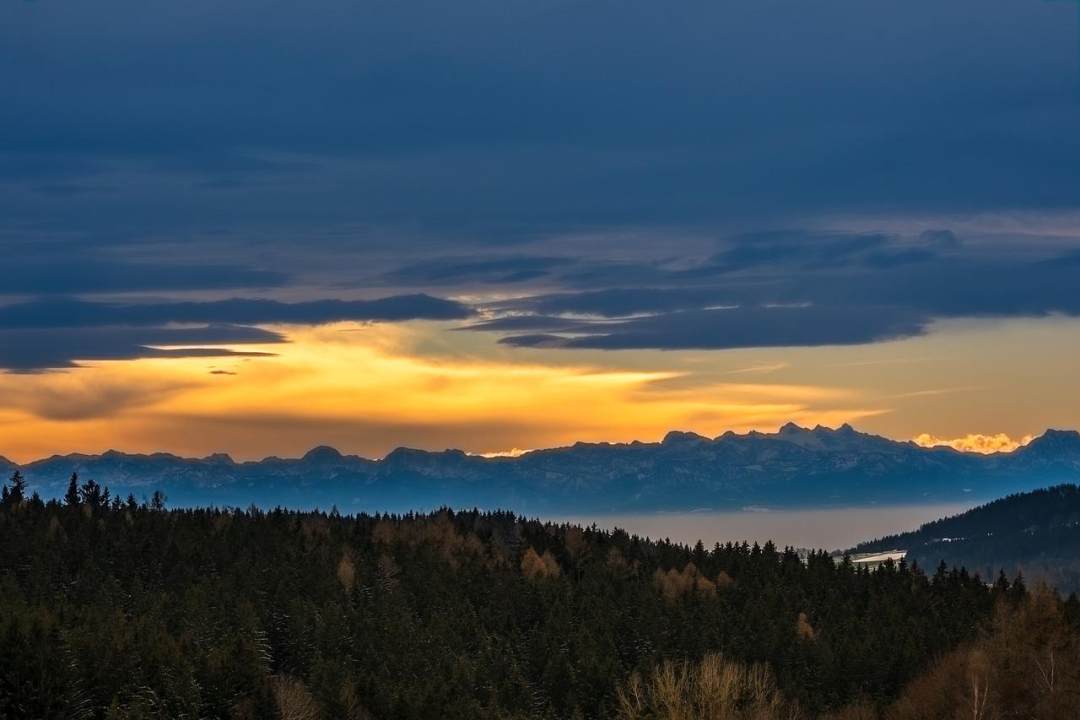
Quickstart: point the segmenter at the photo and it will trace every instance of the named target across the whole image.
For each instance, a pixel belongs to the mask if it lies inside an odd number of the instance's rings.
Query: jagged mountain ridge
[[[1017,451],[986,456],[959,452],[949,448],[927,448],[857,431],[850,426],[806,429],[788,423],[776,433],[727,433],[711,439],[691,433],[671,432],[660,443],[578,443],[571,446],[533,451],[517,457],[479,457],[456,450],[434,452],[399,447],[379,461],[341,453],[329,447],[317,447],[300,458],[236,462],[226,454],[190,459],[166,453],[142,455],[109,451],[99,455],[58,455],[19,466],[33,487],[46,497],[61,495],[71,471],[111,487],[114,492],[143,496],[161,488],[174,504],[337,506],[343,510],[410,510],[443,505],[512,508],[520,512],[604,512],[740,508],[745,506],[800,507],[976,500],[1080,479],[1080,433],[1052,430]]]

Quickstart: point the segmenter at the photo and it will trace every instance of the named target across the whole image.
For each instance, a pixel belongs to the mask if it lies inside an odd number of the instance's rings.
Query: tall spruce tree
[[[67,490],[64,496],[65,503],[69,506],[76,506],[82,503],[81,502],[78,486],[78,476],[77,472],[73,472],[70,478]]]
[[[26,492],[26,481],[19,470],[15,470],[10,480],[10,487],[7,494],[6,502],[13,504],[21,503],[25,498]]]

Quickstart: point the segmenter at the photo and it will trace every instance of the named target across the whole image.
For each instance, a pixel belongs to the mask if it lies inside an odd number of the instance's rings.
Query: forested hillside
[[[1005,582],[994,588],[960,570],[928,576],[903,564],[868,573],[815,553],[803,563],[794,552],[742,544],[692,548],[594,529],[548,524],[502,512],[439,512],[428,515],[376,516],[278,510],[164,509],[160,496],[148,505],[109,496],[108,491],[90,482],[71,489],[65,502],[27,499],[19,482],[5,494],[0,518],[0,718],[380,718],[553,718],[662,717],[631,701],[669,661],[706,662],[719,651],[735,667],[766,675],[778,704],[809,717],[858,702],[884,708],[917,675],[988,628],[996,603],[1022,603],[1025,589]]]
[[[907,549],[909,558],[928,568],[941,562],[964,567],[990,578],[1003,570],[1010,575],[1021,574],[1029,580],[1042,580],[1065,592],[1080,591],[1080,486],[1069,484],[1008,496],[958,515],[925,524],[916,531],[888,537],[861,545],[856,550],[861,552],[897,548]]]

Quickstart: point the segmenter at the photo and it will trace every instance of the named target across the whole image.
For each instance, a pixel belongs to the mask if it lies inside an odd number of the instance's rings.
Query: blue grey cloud
[[[457,330],[478,330],[519,333],[523,332],[566,333],[589,332],[595,330],[595,325],[587,320],[577,320],[565,317],[541,315],[504,315],[471,324]]]
[[[604,317],[621,317],[641,313],[658,313],[701,308],[710,306],[737,303],[739,295],[723,287],[643,288],[623,288],[619,287],[593,291],[558,293],[514,300],[495,305],[494,308],[514,312],[525,311],[541,315],[592,315]]]
[[[196,328],[74,328],[58,332],[46,329],[0,330],[0,368],[20,372],[29,372],[75,366],[81,361],[192,357],[265,356],[267,352],[237,350],[211,346],[278,343],[286,341],[284,337],[276,333],[256,328],[221,325]],[[184,346],[178,349],[161,346]]]
[[[118,0],[107,9],[6,2],[0,9],[0,39],[10,68],[0,113],[0,177],[9,182],[0,206],[8,218],[82,228],[148,227],[177,234],[207,224],[253,227],[349,222],[425,230],[446,239],[537,236],[567,228],[671,223],[699,227],[734,218],[775,221],[808,213],[866,210],[975,211],[982,209],[1075,207],[1080,158],[1072,7],[1028,0],[965,0],[884,4],[845,0],[713,3],[693,0],[659,8],[654,2],[464,0],[441,7],[422,2],[371,3],[325,0],[268,11],[256,0],[223,4],[196,0],[179,12],[171,2]],[[32,188],[110,186],[109,193],[41,194]]]
[[[721,349],[761,347],[837,345],[859,344],[915,335],[923,332],[924,326],[917,314],[902,308],[862,307],[755,307],[728,309],[683,311],[630,319],[625,321],[594,326],[581,334],[566,336],[551,334],[512,335],[502,339],[502,343],[524,347],[586,348],[611,350],[652,348],[667,349]]]
[[[789,265],[806,268],[816,268],[846,265],[858,258],[871,256],[870,251],[887,246],[893,238],[884,234],[874,233],[830,235],[786,231],[756,233],[732,238],[731,247],[715,255],[706,263],[682,273],[683,277],[704,277],[729,273],[761,267],[774,267],[778,265]]]
[[[384,278],[388,283],[412,286],[450,286],[474,283],[487,284],[514,284],[551,276],[554,271],[575,263],[573,259],[565,257],[544,257],[514,256],[501,258],[479,257],[448,257],[422,261],[401,266],[385,274]]]
[[[153,303],[106,303],[67,299],[33,301],[0,306],[0,369],[23,371],[70,367],[79,361],[155,357],[207,357],[263,354],[203,346],[287,342],[283,335],[253,326],[274,323],[318,324],[339,321],[462,320],[474,312],[460,303],[419,294],[360,301],[329,300],[289,303],[270,300],[236,299],[217,301]],[[160,349],[169,345],[186,347],[182,349]],[[172,327],[178,325],[200,325],[201,327]]]
[[[75,252],[61,257],[37,258],[8,257],[4,265],[5,278],[0,288],[0,294],[16,295],[57,293],[62,294],[122,293],[144,291],[157,292],[265,288],[281,287],[287,283],[288,277],[284,272],[247,268],[239,265],[213,264],[200,265],[185,263],[139,262],[91,257],[78,257],[81,253]]]
[[[467,318],[473,313],[472,309],[460,303],[422,294],[413,294],[370,300],[322,300],[290,303],[264,299],[234,299],[214,301],[153,303],[103,303],[68,299],[36,301],[0,306],[0,329],[15,328],[35,329],[112,326],[153,326],[174,323],[203,323],[248,325],[277,323],[300,324],[319,324],[340,321],[400,321],[421,319],[436,320],[459,320]]]
[[[505,344],[528,347],[627,349],[636,348],[680,349],[800,346],[867,343],[922,334],[935,319],[967,317],[1031,317],[1051,314],[1080,315],[1080,265],[1074,262],[1075,252],[1043,248],[1037,251],[1019,244],[972,250],[948,231],[932,231],[910,240],[882,235],[825,236],[798,232],[734,239],[733,247],[741,261],[736,268],[731,250],[706,259],[699,266],[666,273],[666,281],[647,287],[562,292],[522,298],[491,305],[497,316],[468,327],[501,333]]]

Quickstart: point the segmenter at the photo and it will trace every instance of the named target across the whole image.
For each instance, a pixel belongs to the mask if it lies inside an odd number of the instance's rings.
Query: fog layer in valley
[[[631,533],[654,538],[668,538],[675,542],[694,544],[699,538],[708,546],[729,541],[765,542],[771,540],[781,547],[837,549],[849,548],[864,540],[914,529],[923,523],[963,512],[979,503],[965,503],[797,510],[771,510],[764,508],[752,508],[731,512],[710,512],[591,515],[564,516],[550,519],[588,526],[594,523],[603,528],[619,527]]]

